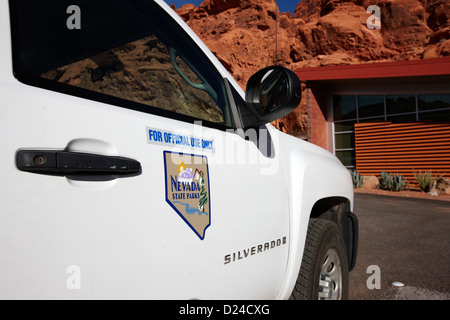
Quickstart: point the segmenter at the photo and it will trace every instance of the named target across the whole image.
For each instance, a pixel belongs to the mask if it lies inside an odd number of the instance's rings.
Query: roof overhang
[[[294,70],[302,82],[328,82],[336,80],[352,80],[398,78],[405,78],[416,77],[425,78],[438,76],[440,78],[445,78],[450,77],[450,58],[439,58],[435,59],[415,60],[387,62],[377,62],[353,65],[326,66],[322,67],[305,68]]]

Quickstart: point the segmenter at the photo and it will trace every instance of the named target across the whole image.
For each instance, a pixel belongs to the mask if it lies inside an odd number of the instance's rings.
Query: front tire
[[[310,219],[305,245],[302,263],[296,284],[290,298],[292,300],[342,300],[348,298],[349,273],[348,266],[348,262],[345,245],[340,230],[334,222],[322,219]]]

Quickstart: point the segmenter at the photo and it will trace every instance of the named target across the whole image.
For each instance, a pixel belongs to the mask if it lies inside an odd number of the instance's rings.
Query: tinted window
[[[350,121],[352,122],[336,122],[335,125],[335,132],[339,132],[352,131],[354,130],[354,125],[355,121]]]
[[[335,137],[335,148],[338,149],[345,149],[354,148],[355,146],[355,137],[354,133],[347,133],[343,134],[336,134]]]
[[[350,150],[348,151],[336,151],[335,154],[345,167],[356,167],[355,152],[354,150]]]
[[[72,1],[53,0],[49,1],[12,1],[15,56],[15,73],[22,81],[56,90],[83,96],[87,92],[93,92],[98,97],[110,97],[115,105],[130,102],[133,106],[140,105],[139,110],[154,113],[159,109],[177,114],[230,126],[231,122],[224,89],[223,80],[210,62],[180,27],[175,24],[167,14],[151,1],[116,0],[112,1]],[[80,29],[71,29],[66,25],[71,16],[66,9],[71,5],[77,5],[80,9]]]
[[[337,95],[333,96],[334,116],[334,120],[356,119],[357,115],[356,110],[356,95]]]
[[[358,98],[359,118],[371,117],[376,116],[384,116],[384,95],[359,95]]]
[[[423,111],[439,109],[450,109],[450,96],[448,93],[447,95],[443,94],[430,94],[428,95],[418,95],[419,109],[419,111]]]
[[[414,95],[387,95],[386,98],[386,106],[387,114],[397,114],[411,112],[416,112],[416,99]]]
[[[394,123],[413,122],[417,120],[416,118],[416,114],[414,113],[410,113],[408,114],[404,114],[392,116],[387,116],[387,121],[390,121]]]
[[[450,121],[450,108],[448,109],[436,111],[426,112],[419,113],[419,120],[429,121],[440,122],[446,122]]]

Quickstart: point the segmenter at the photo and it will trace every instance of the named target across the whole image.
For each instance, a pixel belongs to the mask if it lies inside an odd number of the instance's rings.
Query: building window
[[[416,113],[409,113],[407,114],[388,115],[387,116],[387,121],[389,121],[393,123],[412,122],[416,121]]]
[[[358,108],[359,118],[363,118],[376,117],[384,116],[385,112],[384,107],[384,95],[359,95],[358,98]]]
[[[354,144],[355,139],[353,130],[352,132],[345,133],[336,133],[335,136],[335,148],[340,150],[345,149],[354,149],[355,145]]]
[[[335,154],[344,165],[351,168],[356,166],[355,158],[354,135],[354,123],[356,123],[358,117],[357,112],[357,95],[335,95],[333,98],[333,108],[335,124],[334,125],[334,130]]]
[[[418,95],[418,106],[419,112],[434,110],[439,109],[449,109],[450,107],[450,95],[445,95],[430,94],[426,95]]]
[[[353,151],[349,150],[350,151],[335,151],[336,155],[342,163],[342,164],[348,168],[352,168],[356,167],[356,162],[354,153],[354,149]]]
[[[439,121],[450,121],[450,95],[445,95],[432,94],[428,95],[418,95],[418,116],[419,120],[424,121],[439,119]]]
[[[400,95],[333,95],[333,101],[334,123],[334,146],[335,154],[347,168],[356,168],[355,151],[354,124],[356,123],[389,121],[395,123],[422,121],[433,121],[437,122],[450,121],[450,94],[414,94]]]
[[[386,113],[389,115],[399,114],[412,113],[416,114],[416,100],[415,95],[386,95]]]
[[[435,121],[435,119],[440,119],[438,120],[442,122],[446,121],[450,121],[450,107],[449,109],[436,111],[421,113],[419,113],[419,120],[422,121]]]
[[[356,96],[354,95],[341,95],[337,96],[334,96],[334,119],[336,120],[340,120],[355,119],[357,118],[356,109],[357,111],[356,100]]]

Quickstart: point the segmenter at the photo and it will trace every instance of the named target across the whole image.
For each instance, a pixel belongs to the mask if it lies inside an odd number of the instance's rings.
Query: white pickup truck
[[[293,72],[279,66],[265,68],[250,78],[245,93],[208,49],[164,1],[125,0],[106,1],[66,0],[29,1],[23,0],[0,0],[0,155],[0,299],[345,299],[348,294],[349,273],[356,261],[358,226],[353,210],[353,189],[350,175],[335,156],[318,147],[280,132],[268,123],[294,110],[301,99],[300,81]]]

